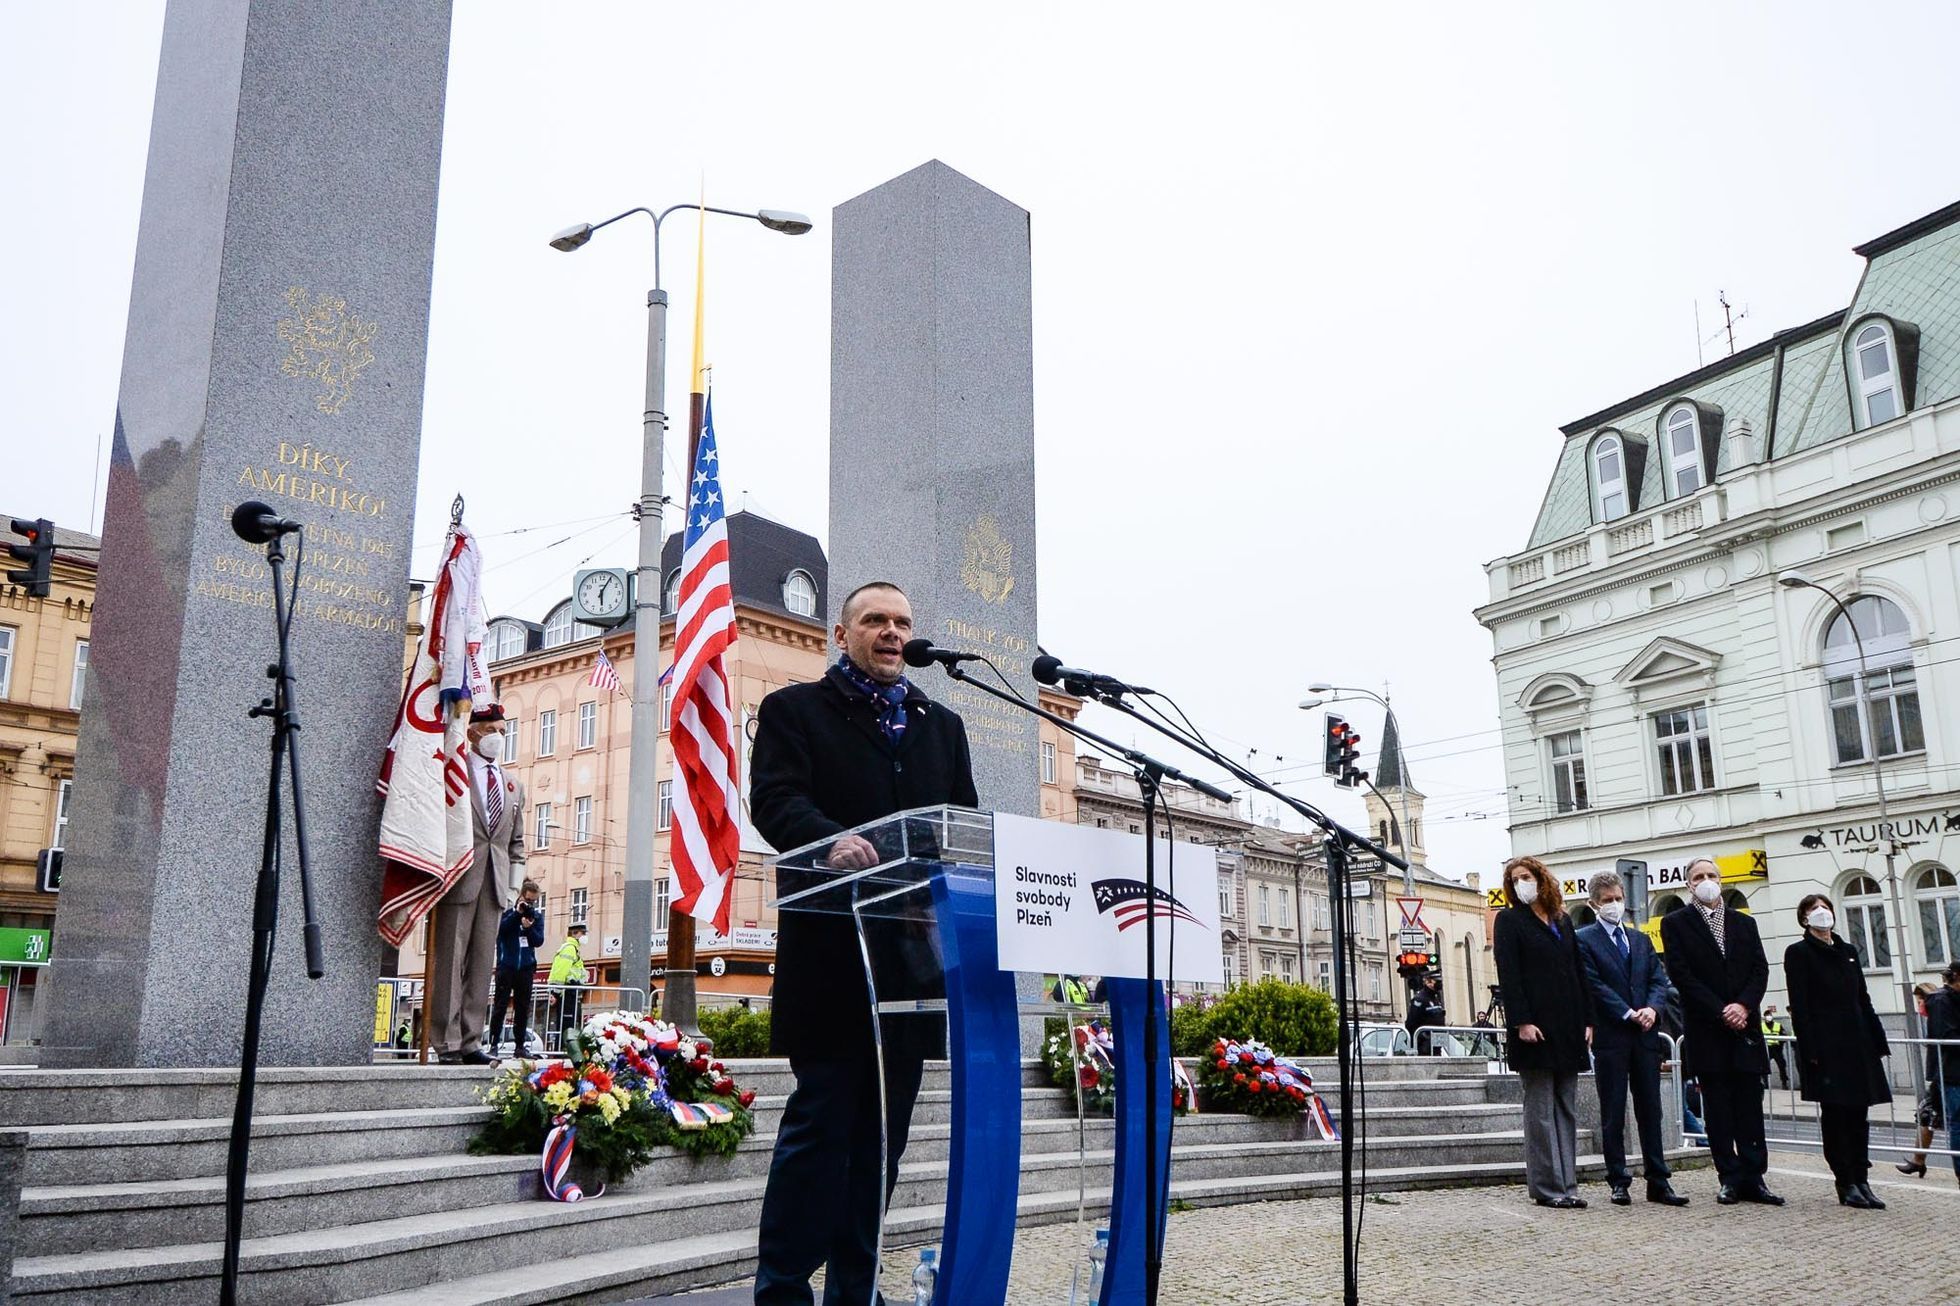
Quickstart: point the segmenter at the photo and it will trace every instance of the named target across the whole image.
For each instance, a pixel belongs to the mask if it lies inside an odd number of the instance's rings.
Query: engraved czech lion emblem
[[[356,318],[342,297],[324,294],[314,298],[302,287],[289,288],[284,299],[295,315],[281,320],[277,328],[278,339],[291,347],[279,366],[284,374],[316,381],[320,386],[315,405],[323,413],[338,414],[350,397],[356,376],[375,360],[371,345],[378,332],[378,324]]]
[[[989,603],[1003,603],[1016,585],[1012,573],[1013,545],[1002,532],[996,519],[990,514],[981,514],[965,534],[960,579],[964,587]]]

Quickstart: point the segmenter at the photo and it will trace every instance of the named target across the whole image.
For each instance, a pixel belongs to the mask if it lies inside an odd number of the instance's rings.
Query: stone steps
[[[225,1165],[231,1121],[207,1119],[29,1127],[23,1186],[96,1185],[222,1175]],[[254,1120],[251,1165],[255,1173],[360,1160],[462,1154],[488,1115],[481,1105],[405,1109],[260,1116]]]
[[[354,1158],[285,1168],[255,1167],[247,1185],[246,1234],[257,1237],[444,1209],[462,1209],[537,1198],[541,1190],[534,1157],[462,1156],[460,1150],[420,1157],[376,1158],[364,1135],[338,1133],[357,1154]],[[50,1166],[67,1183],[30,1185],[22,1190],[21,1217],[27,1246],[57,1246],[77,1252],[219,1239],[223,1225],[221,1173],[88,1183]],[[1180,1118],[1173,1133],[1173,1156],[1179,1169],[1231,1147],[1250,1147],[1263,1155],[1290,1156],[1290,1147],[1328,1149],[1303,1118],[1270,1120],[1223,1114],[1199,1114]],[[1418,1134],[1421,1147],[1440,1139],[1517,1138],[1518,1110],[1512,1106],[1398,1108],[1395,1115],[1373,1121],[1376,1150]],[[694,1158],[664,1153],[633,1177],[632,1189],[765,1177],[775,1139],[758,1132],[729,1157]],[[1064,1184],[1074,1182],[1077,1122],[1072,1118],[1028,1121],[1023,1134],[1024,1169],[1061,1165]],[[946,1123],[915,1124],[906,1159],[907,1178],[923,1174],[922,1166],[947,1161],[951,1129]],[[1106,1177],[1114,1134],[1113,1120],[1095,1116],[1084,1123],[1090,1173]]]
[[[568,1255],[529,1265],[522,1274],[493,1271],[360,1299],[364,1306],[551,1306],[574,1303],[593,1306],[746,1278],[754,1273],[756,1245],[753,1229],[621,1247],[615,1251]],[[1339,1195],[1339,1169],[1331,1171],[1203,1180],[1180,1179],[1174,1170],[1170,1197],[1197,1207]],[[1522,1183],[1523,1161],[1517,1159],[1495,1163],[1428,1165],[1399,1168],[1371,1166],[1365,1177],[1368,1193],[1390,1193],[1415,1188]],[[887,1245],[900,1248],[933,1243],[943,1231],[944,1207],[893,1208],[887,1222]],[[1073,1190],[1020,1194],[1016,1222],[1023,1228],[1072,1221],[1078,1209]],[[1091,1188],[1082,1207],[1094,1222],[1108,1213],[1109,1191]],[[1579,1171],[1583,1181],[1603,1180],[1603,1161],[1581,1156]],[[1686,1152],[1670,1160],[1689,1161]],[[1066,1290],[1058,1283],[1055,1300]]]
[[[71,1071],[0,1067],[0,1128],[65,1125],[74,1122],[74,1102],[88,1101],[91,1118],[123,1122],[209,1119],[230,1122],[238,1089],[236,1069],[133,1069]],[[389,1109],[410,1102],[423,1107],[472,1105],[495,1078],[493,1067],[378,1065],[303,1069],[266,1066],[258,1071],[255,1092],[255,1117]]]
[[[791,1081],[786,1062],[729,1062],[736,1080],[757,1090],[758,1133],[725,1159],[664,1155],[607,1195],[571,1205],[541,1202],[535,1157],[469,1157],[464,1150],[486,1113],[474,1095],[492,1078],[482,1067],[264,1071],[247,1198],[243,1299],[300,1305],[400,1292],[426,1302],[619,1300],[646,1291],[737,1278],[748,1264],[777,1122]],[[56,1097],[101,1075],[0,1070],[0,1116],[28,1134],[18,1247],[61,1253],[17,1258],[12,1292],[22,1302],[208,1302],[215,1295],[223,1224],[222,1175],[235,1075],[221,1071],[128,1072],[121,1123],[77,1125],[61,1108],[25,1099]],[[1520,1156],[1519,1112],[1466,1064],[1402,1059],[1369,1072],[1367,1131],[1372,1171],[1499,1173]],[[1338,1178],[1338,1144],[1318,1140],[1303,1119],[1267,1120],[1211,1113],[1182,1117],[1174,1131],[1173,1194],[1195,1203],[1282,1195]],[[1079,1128],[1071,1094],[1047,1085],[1039,1062],[1023,1064],[1023,1160],[1019,1203],[1023,1221],[1072,1218],[1081,1184],[1094,1208],[1106,1206],[1114,1122],[1092,1115]],[[930,1066],[894,1201],[893,1238],[924,1242],[938,1236],[948,1163],[950,1083],[944,1064]]]
[[[540,1284],[539,1263],[591,1255],[616,1268],[622,1249],[729,1235],[751,1240],[765,1180],[754,1177],[648,1190],[638,1184],[567,1206],[530,1200],[403,1214],[324,1228],[304,1228],[247,1238],[240,1263],[250,1285],[247,1300],[304,1305],[348,1300],[381,1290],[400,1291],[457,1279],[520,1279],[527,1288]],[[98,1249],[16,1259],[13,1289],[16,1302],[83,1302],[115,1297],[151,1303],[208,1302],[220,1267],[218,1242],[213,1240],[143,1248]],[[1194,1203],[1288,1197],[1338,1184],[1338,1144],[1313,1142],[1227,1144],[1176,1149],[1172,1195]],[[1398,1174],[1500,1176],[1521,1170],[1519,1135],[1413,1137],[1369,1148],[1370,1187],[1378,1189]],[[945,1161],[906,1164],[894,1196],[893,1237],[926,1241],[936,1236],[945,1194]],[[1023,1167],[1020,1203],[1027,1211],[1073,1212],[1079,1172],[1072,1156],[1031,1157]],[[1111,1153],[1091,1156],[1087,1184],[1092,1208],[1106,1208]]]

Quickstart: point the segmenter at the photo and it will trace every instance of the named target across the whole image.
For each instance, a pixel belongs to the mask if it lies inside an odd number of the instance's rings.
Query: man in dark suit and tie
[[[1701,858],[1690,864],[1688,875],[1693,902],[1664,916],[1660,925],[1668,973],[1681,997],[1686,1067],[1699,1079],[1709,1147],[1720,1177],[1717,1201],[1725,1206],[1745,1201],[1780,1206],[1784,1200],[1769,1191],[1763,1181],[1768,1161],[1762,1105],[1769,1065],[1762,1038],[1760,1005],[1768,982],[1768,965],[1754,920],[1722,902],[1719,870],[1711,859]]]
[[[1593,1006],[1593,1057],[1611,1202],[1630,1205],[1631,1175],[1626,1161],[1625,1116],[1630,1087],[1641,1145],[1647,1201],[1678,1207],[1689,1200],[1673,1191],[1663,1146],[1659,1078],[1662,1053],[1656,1025],[1665,1003],[1667,980],[1651,942],[1625,919],[1625,883],[1615,871],[1601,871],[1588,880],[1588,902],[1598,920],[1577,930],[1576,938]]]

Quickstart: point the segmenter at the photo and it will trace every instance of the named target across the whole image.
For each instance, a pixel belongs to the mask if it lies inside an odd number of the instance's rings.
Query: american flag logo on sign
[[[1112,914],[1119,932],[1152,917],[1179,920],[1195,925],[1202,924],[1185,906],[1164,889],[1157,888],[1153,899],[1148,885],[1143,881],[1128,879],[1105,879],[1092,882],[1092,890],[1098,914]]]

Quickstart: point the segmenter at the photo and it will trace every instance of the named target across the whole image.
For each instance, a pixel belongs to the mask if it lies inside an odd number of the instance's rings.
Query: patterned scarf
[[[905,701],[910,691],[909,681],[903,676],[895,683],[885,684],[874,679],[857,667],[845,654],[839,660],[837,668],[851,685],[870,697],[877,709],[877,723],[886,740],[895,746],[901,743],[907,726]]]

